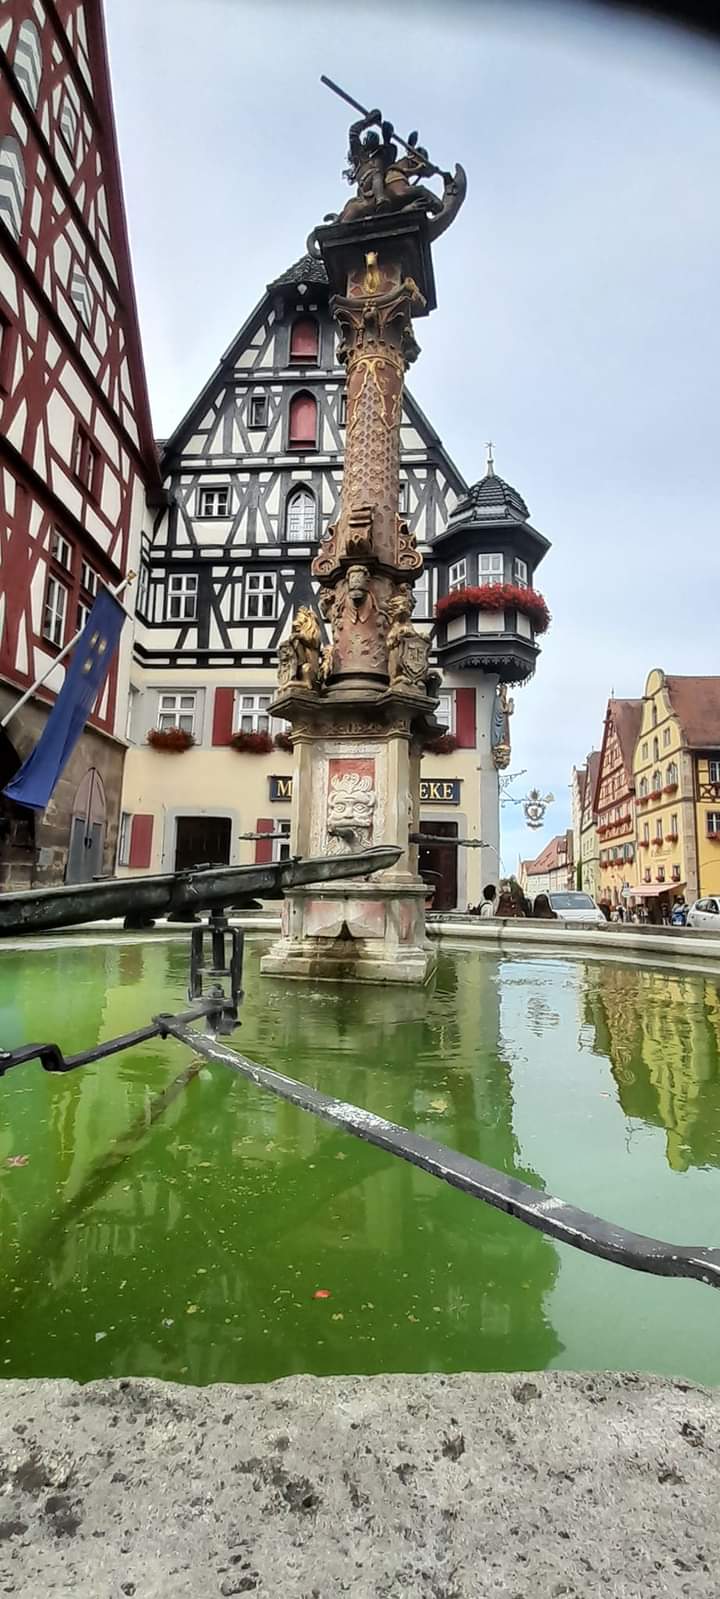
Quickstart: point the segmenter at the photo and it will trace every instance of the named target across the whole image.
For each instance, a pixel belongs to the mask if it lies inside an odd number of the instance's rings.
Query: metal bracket
[[[208,1026],[219,1036],[229,1036],[238,1024],[238,1010],[243,997],[242,976],[244,945],[244,933],[242,929],[230,926],[224,909],[212,910],[207,924],[193,928],[191,936],[190,975],[187,998],[191,1002],[206,998],[216,1002],[215,1006],[207,1011]],[[230,992],[227,996],[218,980],[229,979]],[[206,978],[212,980],[212,988],[204,995],[204,982]],[[209,933],[209,951],[206,946],[206,937]],[[229,940],[229,951],[226,955],[226,940]]]

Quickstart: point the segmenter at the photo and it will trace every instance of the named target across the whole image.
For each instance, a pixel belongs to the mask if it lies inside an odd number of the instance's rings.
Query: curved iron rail
[[[362,1140],[399,1157],[470,1195],[520,1220],[560,1242],[631,1269],[660,1276],[689,1277],[720,1289],[720,1248],[677,1245],[629,1231],[500,1172],[487,1165],[363,1109],[331,1097],[293,1079],[262,1066],[172,1018],[163,1018],[168,1033],[210,1061],[223,1065],[262,1088]]]

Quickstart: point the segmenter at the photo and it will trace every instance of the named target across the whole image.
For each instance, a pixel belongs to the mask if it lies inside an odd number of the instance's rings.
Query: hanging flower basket
[[[230,740],[231,747],[240,753],[250,753],[261,755],[270,753],[273,748],[273,739],[268,733],[240,731],[232,736]]]
[[[291,753],[293,749],[292,739],[289,733],[283,732],[276,734],[273,742],[275,749]]]
[[[453,753],[458,747],[458,741],[454,735],[447,733],[426,743],[424,749],[424,754],[443,755]]]
[[[179,753],[191,748],[195,742],[193,735],[189,732],[179,728],[172,728],[163,730],[154,728],[147,732],[147,743],[155,750]]]
[[[472,608],[488,611],[495,611],[512,608],[528,617],[538,635],[545,633],[549,627],[551,618],[545,599],[538,591],[513,584],[485,584],[481,586],[458,588],[438,600],[435,608],[438,620],[447,620]]]

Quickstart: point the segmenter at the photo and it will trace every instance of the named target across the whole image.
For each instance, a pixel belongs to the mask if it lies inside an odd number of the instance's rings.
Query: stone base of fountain
[[[435,950],[426,939],[424,908],[428,889],[423,882],[346,880],[337,884],[319,884],[288,893],[283,904],[281,937],[260,963],[263,974],[318,980],[382,983],[425,984],[436,964]]]

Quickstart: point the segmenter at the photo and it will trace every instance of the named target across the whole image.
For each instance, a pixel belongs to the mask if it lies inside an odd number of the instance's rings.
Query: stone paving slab
[[[248,1593],[262,1599],[404,1599],[414,1595],[437,1599],[586,1599],[658,1599],[667,1595],[714,1599],[720,1588],[720,1394],[679,1380],[604,1374],[529,1374],[318,1379],[299,1377],[264,1386],[191,1388],[145,1380],[102,1381],[82,1387],[68,1381],[4,1382],[0,1394],[0,1593],[64,1599],[204,1599]]]

